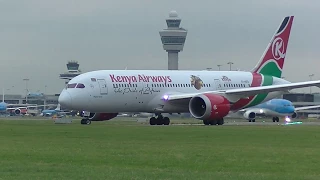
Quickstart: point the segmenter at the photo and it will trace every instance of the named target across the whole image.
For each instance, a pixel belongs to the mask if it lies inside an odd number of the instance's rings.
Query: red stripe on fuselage
[[[231,106],[231,110],[234,111],[234,110],[238,110],[246,106],[255,96],[251,96],[245,99],[241,99],[239,100]],[[257,87],[261,85],[262,83],[262,78],[261,74],[256,73],[252,73],[253,78],[252,81],[251,87]]]

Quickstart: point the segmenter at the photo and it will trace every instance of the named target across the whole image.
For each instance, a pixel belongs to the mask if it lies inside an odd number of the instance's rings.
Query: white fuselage
[[[93,112],[182,112],[189,112],[188,106],[188,102],[182,102],[181,105],[172,104],[162,98],[166,95],[174,94],[195,93],[210,91],[215,91],[242,88],[250,88],[254,81],[253,74],[249,72],[233,71],[179,71],[157,70],[103,70],[99,71],[95,71],[82,74],[72,79],[69,83],[69,88],[64,88],[59,98],[59,101],[63,107],[75,110],[83,110]],[[260,103],[279,96],[285,92],[276,91],[268,94]],[[271,77],[271,84],[287,84],[289,82],[279,78]],[[252,86],[262,86],[265,77],[260,75],[262,80],[259,85]],[[79,83],[85,85],[81,88],[75,88]]]

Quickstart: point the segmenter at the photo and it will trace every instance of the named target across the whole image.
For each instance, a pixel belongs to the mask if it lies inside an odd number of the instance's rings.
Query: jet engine
[[[92,121],[104,121],[109,120],[114,118],[119,114],[117,113],[90,113],[89,119]]]
[[[16,108],[14,111],[15,114],[18,115],[22,112],[21,111],[19,108]]]
[[[297,118],[297,113],[295,111],[291,116],[291,118]]]
[[[192,116],[193,116],[198,119],[205,120],[221,119],[227,115],[229,113],[230,109],[230,102],[224,97],[220,95],[215,94],[211,94],[207,93],[209,94],[204,94],[198,95],[190,99],[189,106],[189,110]]]
[[[243,114],[244,118],[245,118],[249,120],[255,119],[256,115],[256,113],[251,111],[247,111]]]

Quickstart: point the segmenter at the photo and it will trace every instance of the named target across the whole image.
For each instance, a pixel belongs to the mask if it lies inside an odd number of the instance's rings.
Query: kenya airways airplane
[[[202,120],[205,125],[220,125],[224,124],[224,117],[231,111],[237,111],[241,109],[251,107],[279,96],[287,92],[292,89],[320,85],[320,81],[312,81],[292,83],[280,78],[282,73],[290,32],[294,17],[290,16],[284,18],[281,24],[272,38],[261,58],[261,59],[251,72],[229,71],[193,71],[171,70],[102,70],[84,73],[72,79],[59,96],[59,103],[65,108],[84,111],[85,117],[80,124],[89,124],[93,121],[98,121],[109,120],[117,116],[118,112],[142,112],[155,113],[156,117],[150,118],[150,125],[168,125],[171,120],[167,117],[163,117],[162,113],[177,113],[190,112],[193,117],[197,119]]]

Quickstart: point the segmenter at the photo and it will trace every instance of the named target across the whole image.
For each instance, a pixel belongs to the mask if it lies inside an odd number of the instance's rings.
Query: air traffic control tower
[[[183,49],[187,34],[187,30],[180,27],[181,20],[178,16],[177,12],[172,10],[169,14],[169,18],[166,19],[167,26],[168,28],[163,30],[159,32],[161,37],[161,40],[163,45],[163,49],[167,51],[168,53],[168,70],[178,70],[178,53],[183,50]]]
[[[68,72],[67,72],[60,74],[60,79],[64,79],[65,80],[65,84],[66,84],[73,78],[81,74],[81,70],[80,72],[79,67],[80,66],[78,62],[76,61],[70,61],[66,64],[67,68]]]

